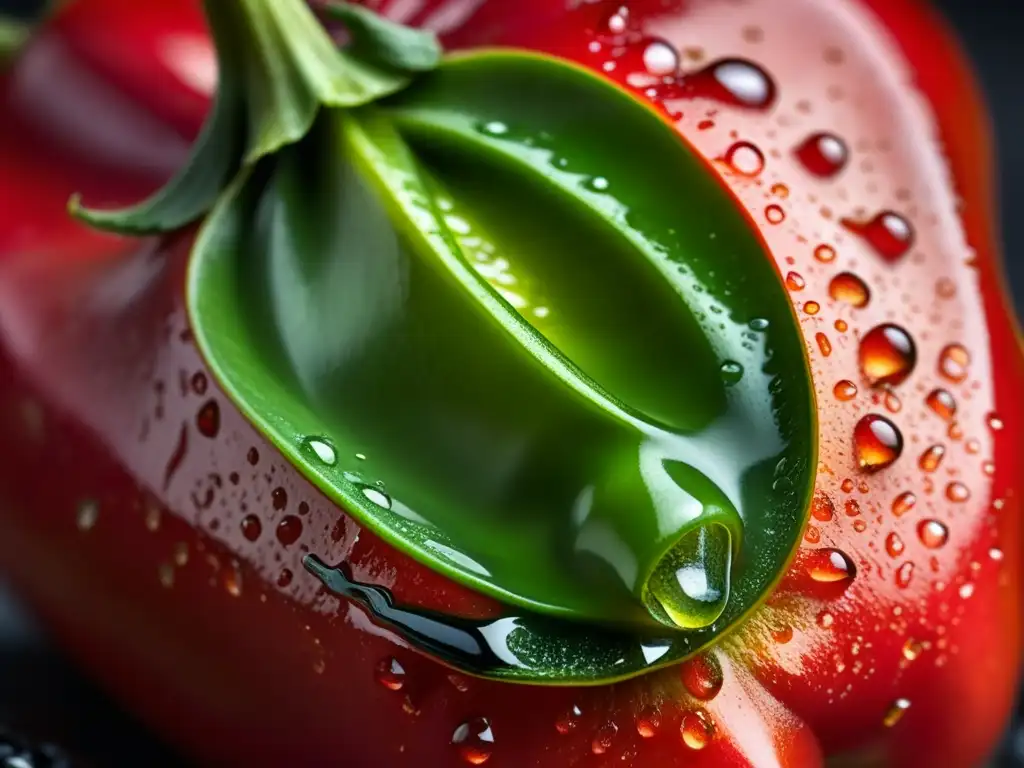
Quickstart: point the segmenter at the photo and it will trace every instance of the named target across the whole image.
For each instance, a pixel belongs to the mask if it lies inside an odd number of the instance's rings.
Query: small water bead
[[[744,374],[744,368],[740,363],[733,361],[726,361],[721,365],[720,370],[723,382],[728,386],[732,386],[740,382]]]
[[[696,751],[702,750],[708,745],[715,735],[715,729],[714,724],[710,716],[702,710],[692,710],[684,713],[680,727],[680,732],[683,743],[689,748]]]
[[[482,127],[482,132],[492,136],[502,136],[508,133],[509,129],[505,123],[497,121],[486,122]]]
[[[945,446],[937,444],[929,447],[922,453],[919,459],[919,465],[922,470],[926,472],[933,472],[940,466],[945,454]]]
[[[845,303],[856,308],[864,308],[870,301],[870,290],[864,281],[858,276],[850,272],[843,272],[833,277],[830,283],[829,294],[833,300]]]
[[[309,438],[306,442],[307,446],[311,449],[315,456],[324,464],[328,466],[334,466],[337,462],[337,452],[328,440],[321,438]]]
[[[970,496],[970,491],[962,482],[952,482],[947,485],[946,492],[946,497],[951,501],[957,503],[962,503],[968,500]]]
[[[947,432],[948,437],[953,440],[960,440],[963,436],[962,428],[958,422],[954,421],[949,424]]]
[[[612,13],[608,17],[606,21],[606,26],[609,32],[614,35],[621,35],[626,31],[629,19],[629,8],[625,5],[621,5]]]
[[[582,710],[576,705],[574,705],[555,720],[555,728],[558,733],[562,735],[567,735],[572,732],[577,728],[582,717]]]
[[[835,507],[831,498],[825,493],[820,491],[816,491],[813,496],[811,508],[811,516],[815,519],[825,522],[831,521],[835,516]]]
[[[916,497],[913,493],[908,491],[901,494],[893,501],[892,508],[893,514],[897,517],[901,517],[913,509],[916,505],[917,501]]]
[[[830,341],[824,333],[818,332],[815,337],[819,350],[824,357],[830,356],[832,351],[832,346]]]
[[[406,671],[400,662],[395,657],[388,657],[379,661],[376,667],[376,679],[382,686],[392,691],[398,691],[402,689],[405,683]]]
[[[978,453],[980,450],[980,442],[975,439],[970,439],[965,444],[965,449],[968,453],[973,455]]]
[[[248,450],[246,458],[248,463],[253,466],[257,465],[259,461],[259,455],[258,451],[254,446]]]
[[[595,191],[602,192],[607,191],[609,187],[609,182],[605,177],[597,176],[586,182],[586,186]]]
[[[187,544],[180,542],[174,546],[173,560],[176,566],[183,567],[187,565],[189,560],[189,550]]]
[[[848,380],[841,380],[835,384],[833,390],[834,396],[839,400],[844,402],[852,400],[857,396],[858,392],[857,386],[852,382]]]
[[[834,248],[826,244],[822,244],[815,247],[814,255],[817,260],[822,263],[830,263],[834,261],[836,257],[836,252]]]
[[[874,327],[862,338],[859,350],[859,362],[864,375],[870,380],[873,386],[886,385],[895,386],[903,382],[915,368],[917,359],[916,347],[911,337],[901,326],[887,323]]]
[[[215,438],[219,432],[220,424],[220,415],[219,406],[216,400],[211,399],[204,404],[197,414],[196,421],[197,428],[201,435],[208,438]]]
[[[806,282],[800,274],[795,272],[789,272],[786,277],[786,285],[789,290],[794,291],[799,291],[804,289],[806,285]]]
[[[922,643],[909,638],[902,647],[902,654],[905,659],[910,662],[915,661],[920,655],[923,649]]]
[[[776,204],[769,204],[765,210],[765,216],[769,223],[774,224],[778,224],[785,220],[786,216],[785,212],[781,207]]]
[[[852,580],[856,574],[856,568],[850,557],[840,550],[832,548],[818,549],[809,554],[806,560],[807,573],[815,581],[821,583],[834,583]]]
[[[772,195],[785,199],[789,198],[790,190],[786,184],[776,183],[772,185],[770,190]]]
[[[841,333],[845,333],[848,329],[848,325],[846,321],[841,319],[837,319],[834,324],[835,329]]]
[[[954,417],[957,411],[957,404],[951,393],[944,389],[939,388],[932,391],[926,398],[926,403],[932,411],[945,421],[951,421]]]
[[[596,755],[600,755],[604,754],[612,747],[618,728],[616,724],[609,722],[602,726],[597,732],[591,742],[591,751]]]
[[[906,712],[911,707],[911,702],[905,698],[897,698],[890,707],[883,719],[883,724],[889,728],[893,727],[902,719]]]
[[[844,493],[851,493],[854,489],[855,485],[853,480],[849,478],[845,478],[841,484],[841,488]],[[850,510],[849,504],[847,505],[848,515]]]
[[[279,588],[286,588],[291,584],[294,576],[293,572],[287,568],[282,568],[278,576],[276,583]]]
[[[84,500],[78,505],[76,513],[76,524],[79,530],[85,532],[91,530],[95,525],[98,519],[99,511],[99,506],[94,500]]]
[[[861,222],[843,218],[841,223],[849,230],[866,240],[876,253],[888,262],[892,263],[902,258],[912,246],[914,241],[914,231],[909,221],[900,214],[890,211],[883,211],[867,222]]]
[[[857,517],[861,515],[861,508],[859,502],[854,499],[850,499],[845,502],[844,506],[846,517]]]
[[[994,476],[995,472],[995,466],[994,462],[989,461],[985,461],[982,465],[982,470],[985,475],[990,477]]]
[[[994,547],[989,550],[989,555],[990,559],[996,562],[1001,562],[1004,558],[1004,554],[1002,550],[996,547]]]
[[[853,526],[854,531],[858,533],[863,533],[867,528],[867,523],[862,519],[858,519],[854,521]]]
[[[661,725],[661,716],[656,710],[648,709],[639,714],[636,719],[636,727],[638,735],[642,738],[647,739],[654,737],[657,733]]]
[[[835,618],[829,611],[821,611],[816,618],[816,623],[821,627],[825,629],[831,628],[834,624]]]
[[[666,41],[660,40],[652,40],[645,45],[643,52],[643,65],[648,73],[657,77],[669,76],[677,72],[680,63],[678,51]]]
[[[285,546],[289,546],[295,543],[301,536],[303,529],[302,521],[296,516],[292,515],[287,515],[279,523],[276,530],[276,536],[279,542]]]
[[[272,490],[271,496],[272,506],[274,510],[281,511],[287,507],[288,498],[285,489],[281,487],[277,487]]]
[[[204,395],[207,389],[208,383],[206,375],[201,371],[197,371],[192,376],[190,381],[192,390],[198,395]]]
[[[990,413],[987,417],[987,423],[990,429],[995,432],[1001,431],[1004,427],[1004,423],[998,415],[994,413]]]
[[[958,593],[961,598],[965,600],[970,598],[974,594],[975,588],[974,584],[970,583],[965,583],[959,588]]]
[[[905,546],[902,540],[896,532],[891,532],[887,535],[885,545],[888,555],[895,558],[902,554],[905,549]]]
[[[869,414],[860,420],[854,429],[854,440],[855,452],[859,466],[865,471],[878,471],[892,465],[901,455],[903,448],[903,437],[897,428],[888,418],[875,414]]]
[[[951,382],[960,383],[967,379],[970,362],[970,355],[966,348],[959,344],[949,344],[941,351],[939,359],[939,371],[941,375]]]
[[[895,576],[895,580],[898,587],[903,588],[907,588],[912,580],[914,569],[914,563],[908,561],[904,563],[898,568]]]
[[[240,566],[237,561],[233,561],[224,571],[222,577],[222,582],[225,589],[230,596],[237,598],[242,595],[242,576]]]
[[[770,324],[768,320],[763,318],[755,318],[748,323],[748,325],[753,331],[763,331],[768,329]]]
[[[891,390],[887,390],[884,396],[884,405],[888,411],[894,414],[899,413],[902,409],[902,402],[896,393]]]
[[[243,518],[240,525],[241,531],[243,535],[248,541],[255,542],[261,536],[262,530],[262,525],[260,520],[257,516],[250,514]]]
[[[808,525],[804,533],[804,540],[810,544],[816,544],[820,542],[820,532],[814,525]]]
[[[805,169],[813,175],[822,178],[830,178],[839,173],[847,164],[849,157],[849,151],[845,142],[834,134],[823,132],[819,132],[811,135],[795,149],[795,154]]]
[[[684,686],[691,696],[702,701],[709,701],[715,698],[721,690],[724,680],[721,666],[715,657],[709,653],[703,653],[684,662],[680,667],[680,675]]]
[[[451,737],[451,744],[464,761],[472,765],[482,765],[489,760],[493,752],[495,740],[494,734],[489,721],[487,718],[478,717],[463,723],[456,728]]]
[[[390,496],[379,486],[363,485],[360,489],[363,495],[367,500],[376,505],[385,509],[390,509],[393,502]]]

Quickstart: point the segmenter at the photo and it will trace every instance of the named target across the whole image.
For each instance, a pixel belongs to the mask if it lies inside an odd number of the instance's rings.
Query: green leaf
[[[816,467],[814,402],[801,333],[785,292],[758,235],[720,182],[658,115],[620,89],[570,64],[530,54],[489,51],[452,59],[392,99],[354,111],[326,111],[305,140],[260,163],[254,176],[211,216],[195,248],[186,291],[196,339],[222,386],[247,417],[321,490],[382,538],[433,568],[510,606],[500,650],[487,659],[451,651],[448,664],[502,679],[588,683],[625,677],[693,654],[743,619],[778,581],[800,539]],[[394,607],[311,561],[324,582],[395,625]]]
[[[397,24],[364,7],[345,2],[327,3],[324,10],[328,16],[343,22],[351,38],[350,51],[360,59],[405,72],[422,72],[432,70],[440,63],[443,51],[435,33]]]

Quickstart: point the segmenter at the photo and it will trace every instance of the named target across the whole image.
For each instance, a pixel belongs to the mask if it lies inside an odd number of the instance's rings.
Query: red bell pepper
[[[381,611],[335,593],[314,575],[319,561],[396,607],[471,620],[505,615],[490,586],[474,589],[412,555],[338,504],[250,411],[188,303],[199,223],[141,239],[103,233],[67,214],[72,194],[101,210],[134,203],[161,187],[187,160],[218,85],[217,60],[199,3],[178,0],[81,0],[64,6],[32,36],[0,77],[0,416],[0,565],[77,661],[154,728],[202,762],[224,765],[766,766],[869,765],[971,766],[992,751],[1011,708],[1021,657],[1020,464],[1024,359],[998,265],[989,134],[982,103],[957,47],[935,15],[915,0],[637,0],[633,2],[382,0],[366,4],[398,23],[436,30],[447,52],[502,45],[575,62],[652,106],[756,235],[791,302],[806,351],[816,419],[814,491],[800,512],[802,542],[750,611],[673,664],[601,685],[519,685],[442,658]]]

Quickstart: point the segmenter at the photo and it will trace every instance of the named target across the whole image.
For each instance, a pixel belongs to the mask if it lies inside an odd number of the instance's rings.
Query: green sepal
[[[206,214],[241,166],[248,166],[304,138],[322,107],[353,108],[393,94],[409,84],[414,74],[434,66],[440,59],[436,38],[429,33],[405,29],[384,20],[371,21],[371,12],[349,13],[351,45],[340,51],[302,0],[206,0],[205,9],[217,51],[220,79],[215,104],[187,163],[169,183],[145,201],[128,208],[105,211],[86,208],[77,194],[69,202],[69,213],[96,228],[127,235],[152,234],[177,230]],[[395,46],[409,46],[408,65],[400,66],[403,55]]]
[[[349,49],[352,54],[364,61],[371,61],[379,65],[405,72],[422,72],[432,70],[440,63],[443,52],[435,33],[397,24],[364,7],[345,2],[329,2],[324,8],[325,14],[329,17],[343,22],[351,38]]]
[[[328,496],[378,536],[437,571],[503,601],[515,615],[516,663],[482,670],[447,659],[477,674],[522,681],[590,683],[628,677],[692,654],[740,622],[777,583],[800,539],[816,465],[814,402],[802,336],[776,271],[735,200],[660,116],[623,91],[577,66],[528,53],[486,52],[453,58],[400,95],[357,111],[325,111],[306,140],[258,163],[255,175],[209,218],[195,247],[187,285],[188,306],[199,346],[226,393],[265,436]],[[681,605],[674,623],[650,593],[673,583],[658,569],[666,564],[695,576],[707,565],[726,587],[720,605]],[[510,262],[520,295],[478,265],[494,268],[497,257]]]

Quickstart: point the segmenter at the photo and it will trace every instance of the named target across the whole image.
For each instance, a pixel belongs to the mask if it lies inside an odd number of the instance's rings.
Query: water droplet
[[[855,452],[859,466],[865,471],[877,471],[892,465],[901,455],[903,448],[903,438],[897,427],[885,417],[874,414],[869,414],[861,419],[855,427],[854,436]]]
[[[256,516],[251,514],[244,517],[241,523],[241,530],[244,537],[249,541],[253,542],[260,538],[262,531],[262,525],[260,519]]]
[[[731,535],[726,527],[718,524],[708,524],[686,534],[662,560],[649,580],[645,601],[653,616],[682,628],[697,629],[711,625],[723,612],[729,597],[731,557]]]
[[[248,450],[247,455],[247,460],[250,465],[254,466],[258,464],[259,459],[259,455],[258,451],[254,446]]]
[[[939,388],[932,391],[926,398],[926,403],[932,411],[936,413],[939,417],[947,421],[951,421],[955,416],[957,409],[957,405],[955,400],[951,393],[944,389]]]
[[[158,566],[158,581],[164,588],[169,589],[173,587],[175,580],[175,572],[173,566],[168,563],[163,563]]]
[[[567,735],[572,732],[577,728],[582,717],[582,712],[578,706],[574,705],[555,720],[555,728],[558,733],[562,735]]]
[[[713,738],[715,733],[714,724],[709,715],[702,710],[687,711],[683,716],[680,727],[681,738],[686,746],[693,750],[701,750],[706,747]]]
[[[386,688],[392,691],[400,691],[404,685],[406,673],[404,668],[396,658],[392,657],[388,657],[379,661],[376,667],[376,678],[379,683]]]
[[[271,496],[272,506],[274,510],[281,511],[287,507],[288,498],[285,489],[281,487],[277,487],[272,490]]]
[[[749,142],[741,141],[730,146],[723,159],[735,172],[748,177],[755,177],[763,171],[765,163],[765,159],[759,148]]]
[[[765,216],[769,223],[774,224],[778,224],[785,220],[786,216],[785,212],[781,207],[776,204],[769,204],[765,210]]]
[[[980,443],[976,439],[972,439],[967,441],[965,445],[965,449],[968,453],[973,455],[977,454],[980,450]]]
[[[837,301],[846,303],[856,308],[862,308],[868,304],[870,299],[870,291],[868,287],[860,277],[850,272],[842,272],[834,277],[830,282],[829,291],[831,298]]]
[[[586,182],[586,186],[593,191],[603,192],[609,189],[609,181],[604,177],[598,176],[590,179]]]
[[[220,425],[220,415],[219,406],[216,400],[211,399],[204,404],[199,411],[196,418],[196,423],[198,431],[204,436],[211,439],[216,437],[219,431]]]
[[[84,500],[78,505],[76,513],[76,522],[78,529],[84,532],[91,530],[95,525],[98,519],[99,511],[99,506],[94,500]]]
[[[821,491],[816,491],[812,499],[811,512],[812,517],[823,522],[831,521],[835,516],[835,509],[833,501],[828,495]]]
[[[848,325],[846,321],[841,319],[837,319],[834,324],[835,329],[841,333],[845,333],[848,329]]]
[[[902,654],[905,660],[912,662],[916,660],[920,655],[923,649],[922,643],[908,638],[902,648]]]
[[[708,701],[716,697],[723,685],[723,674],[717,659],[709,653],[704,653],[685,661],[680,668],[681,678],[685,688],[693,697],[702,701]]]
[[[202,395],[206,392],[208,384],[207,378],[202,371],[196,371],[191,378],[191,389],[198,395]]]
[[[744,369],[740,363],[733,361],[726,361],[721,365],[720,370],[723,382],[728,386],[732,386],[740,382],[744,373]]]
[[[883,324],[871,329],[862,339],[859,350],[859,358],[861,369],[873,386],[886,385],[895,386],[903,382],[912,372],[916,364],[917,356],[916,347],[910,335],[901,327],[893,324]]]
[[[939,371],[942,376],[955,383],[960,383],[967,379],[970,362],[970,355],[966,348],[959,344],[950,344],[945,347],[940,354],[939,363]]]
[[[905,548],[904,543],[897,533],[891,531],[887,536],[885,544],[886,550],[890,556],[895,558],[902,554]]]
[[[849,152],[847,146],[843,140],[831,133],[820,132],[811,135],[800,145],[795,149],[795,154],[807,171],[813,175],[824,178],[832,177],[842,170],[849,158]]]
[[[787,288],[792,291],[798,291],[803,290],[806,285],[806,282],[800,274],[795,272],[788,272],[786,279]]]
[[[858,393],[858,389],[854,383],[848,380],[841,380],[834,386],[833,393],[837,400],[844,401],[849,401],[855,398]]]
[[[179,567],[183,567],[187,565],[189,560],[189,552],[187,544],[180,542],[175,545],[173,557],[174,563]]]
[[[607,28],[610,33],[614,35],[620,35],[626,31],[629,18],[629,10],[626,5],[621,6],[608,16],[606,23]]]
[[[360,489],[364,497],[372,503],[385,509],[391,509],[393,503],[391,498],[380,486],[368,485],[360,485]]]
[[[898,698],[893,702],[883,719],[883,724],[887,727],[893,727],[902,719],[906,712],[911,707],[911,702],[905,698]]]
[[[918,462],[921,469],[926,472],[933,472],[940,466],[945,454],[945,446],[937,444],[931,446],[924,451],[921,455]]]
[[[897,570],[895,580],[898,587],[903,588],[908,587],[912,580],[914,569],[914,564],[908,561],[902,564]]]
[[[508,126],[504,123],[497,121],[492,121],[484,124],[482,128],[483,133],[493,136],[501,136],[508,133]]]
[[[1004,554],[1002,550],[996,547],[994,547],[989,550],[989,556],[991,560],[998,562],[1002,561],[1004,557]]]
[[[333,467],[337,462],[337,452],[331,443],[324,438],[310,438],[305,442],[321,463]]]
[[[279,523],[276,530],[276,536],[279,542],[285,546],[289,546],[295,543],[301,535],[303,530],[303,526],[302,522],[297,516],[291,515],[287,515]]]
[[[287,588],[292,582],[294,574],[289,568],[282,568],[277,579],[277,586],[281,588]]]
[[[967,501],[970,496],[970,491],[962,482],[952,482],[947,485],[946,491],[946,495],[949,500],[953,502],[960,503]]]
[[[893,513],[896,517],[900,517],[913,509],[916,504],[916,497],[913,493],[908,491],[901,494],[893,501],[892,508]]]
[[[717,100],[734,106],[755,109],[767,109],[776,99],[776,87],[769,75],[758,65],[747,60],[730,58],[717,61],[697,72],[687,75],[683,80],[683,92],[678,96],[701,97]]]
[[[856,567],[850,558],[840,550],[832,548],[824,548],[812,552],[808,554],[805,561],[808,574],[815,581],[821,583],[834,583],[852,580],[856,574]]]
[[[794,633],[792,627],[786,623],[781,625],[772,627],[770,633],[774,641],[779,644],[785,644],[791,641]]]
[[[786,184],[776,183],[772,185],[770,192],[775,196],[785,199],[789,198],[790,190]]]
[[[994,413],[990,413],[987,417],[987,422],[990,429],[996,432],[1001,431],[1004,427],[1004,423],[998,415]]]
[[[832,346],[827,336],[823,333],[817,333],[815,338],[820,351],[824,357],[830,356],[832,351]]]
[[[914,231],[909,221],[899,214],[891,211],[883,211],[867,222],[860,222],[844,218],[841,223],[849,230],[866,240],[878,255],[890,263],[898,260],[904,256],[912,246],[914,241]]]
[[[662,40],[652,40],[646,44],[643,53],[643,65],[649,74],[660,77],[675,74],[679,67],[679,54],[673,46]]]
[[[656,710],[650,709],[646,709],[637,716],[636,721],[636,729],[641,738],[648,739],[654,737],[661,725],[661,716]]]
[[[755,331],[763,331],[768,329],[770,324],[768,320],[763,318],[754,318],[748,324],[751,329]]]
[[[816,617],[816,623],[821,627],[827,629],[831,628],[834,624],[835,618],[829,611],[823,611]]]
[[[965,600],[970,598],[974,594],[975,588],[974,584],[970,583],[965,583],[959,588],[958,593],[961,598]]]
[[[591,749],[594,755],[603,755],[611,748],[618,729],[617,725],[609,722],[602,726],[595,735],[591,743]]]
[[[482,765],[490,759],[493,751],[495,740],[492,728],[487,718],[478,717],[463,723],[456,728],[451,738],[451,743],[465,762],[474,765]]]
[[[228,568],[226,568],[223,574],[223,586],[229,595],[236,598],[242,596],[242,576],[239,563],[237,561],[233,561]]]
[[[822,263],[830,263],[834,261],[836,257],[836,252],[834,248],[825,244],[821,244],[815,248],[814,255],[817,260]]]

